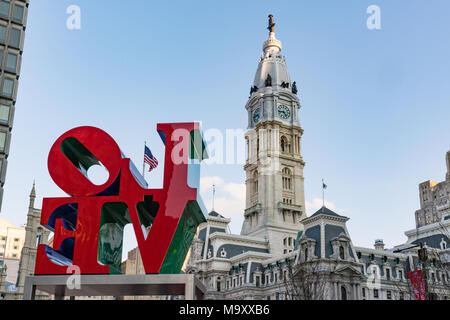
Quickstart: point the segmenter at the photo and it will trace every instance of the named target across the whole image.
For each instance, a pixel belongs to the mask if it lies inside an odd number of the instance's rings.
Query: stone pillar
[[[335,300],[339,300],[338,289],[338,283],[336,282],[334,282],[334,292]]]

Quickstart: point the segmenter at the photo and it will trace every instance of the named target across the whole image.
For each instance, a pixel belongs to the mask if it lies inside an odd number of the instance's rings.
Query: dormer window
[[[302,262],[306,262],[314,259],[318,257],[315,254],[316,245],[316,241],[313,239],[302,237],[298,245],[300,249],[299,250],[301,254],[300,257]]]
[[[345,247],[341,246],[339,248],[339,255],[340,259],[344,260],[345,259],[345,255],[344,248]]]
[[[330,242],[333,249],[333,253],[330,257],[330,258],[338,260],[354,260],[354,259],[350,257],[350,239],[343,233],[342,232],[339,236],[331,240]]]

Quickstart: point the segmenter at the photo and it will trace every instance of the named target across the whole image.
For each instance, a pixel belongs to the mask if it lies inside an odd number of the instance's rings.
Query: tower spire
[[[30,208],[34,208],[34,202],[36,197],[35,184],[35,180],[33,180],[33,184],[32,189],[29,196],[30,197],[30,201],[29,206]]]

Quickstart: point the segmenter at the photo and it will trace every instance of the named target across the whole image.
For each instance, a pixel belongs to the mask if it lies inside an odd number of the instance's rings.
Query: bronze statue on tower
[[[275,23],[274,22],[273,15],[271,14],[267,17],[269,17],[269,24],[267,29],[268,29],[271,33],[274,32]]]

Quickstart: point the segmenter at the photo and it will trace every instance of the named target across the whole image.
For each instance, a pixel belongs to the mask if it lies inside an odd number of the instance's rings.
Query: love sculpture
[[[164,176],[162,189],[146,189],[146,183],[130,159],[125,157],[116,143],[106,132],[94,127],[79,127],[66,132],[56,140],[49,153],[48,162],[49,172],[54,182],[71,197],[60,198],[44,198],[41,215],[41,225],[54,232],[52,247],[42,244],[38,246],[35,269],[35,275],[56,275],[67,274],[68,266],[78,266],[81,274],[114,274],[121,273],[121,265],[124,225],[132,223],[146,274],[166,274],[179,273],[199,224],[206,221],[206,211],[199,195],[200,167],[201,160],[207,157],[204,142],[199,129],[199,123],[170,123],[157,125],[157,130],[165,146]],[[108,180],[102,185],[94,185],[87,176],[87,170],[94,165],[103,165],[109,174]]]

